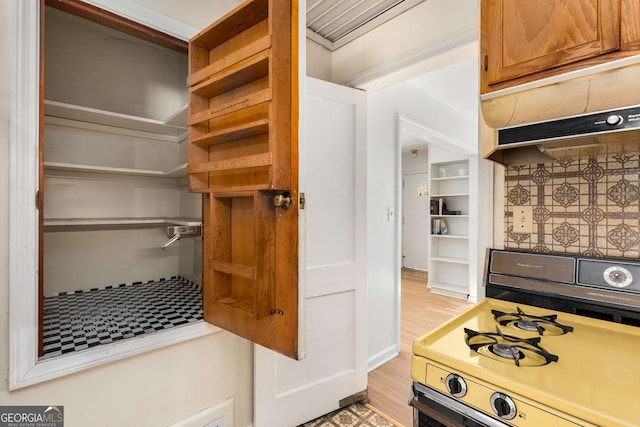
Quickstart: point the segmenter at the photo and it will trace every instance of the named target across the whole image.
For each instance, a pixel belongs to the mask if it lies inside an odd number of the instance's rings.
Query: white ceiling
[[[181,17],[177,20],[193,27],[198,30],[205,28],[213,22],[244,2],[241,0],[190,0],[186,1],[166,0],[132,0],[132,1],[169,17]]]

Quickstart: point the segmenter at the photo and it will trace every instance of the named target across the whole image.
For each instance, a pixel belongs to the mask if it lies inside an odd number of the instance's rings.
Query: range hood
[[[515,126],[506,127],[497,129],[497,142],[492,153],[485,158],[507,165],[516,165],[548,162],[555,159],[561,160],[581,157],[587,155],[604,153],[614,150],[626,149],[635,151],[640,148],[640,105],[615,109]]]

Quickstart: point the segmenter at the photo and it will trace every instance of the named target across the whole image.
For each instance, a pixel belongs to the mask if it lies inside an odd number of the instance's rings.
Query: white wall
[[[404,152],[402,155],[402,174],[423,173],[427,173],[429,168],[428,146],[426,145],[420,148],[416,148],[418,152],[418,155],[414,157],[410,152]],[[420,141],[424,144],[427,141]],[[404,142],[402,144],[404,147]]]
[[[327,81],[332,81],[332,55],[331,51],[309,39],[307,39],[306,47],[307,49],[307,60],[306,64],[307,68],[307,76]]]
[[[55,10],[47,9],[46,20],[45,71],[46,99],[61,102],[131,115],[161,120],[167,119],[182,107],[186,90],[187,59],[185,55],[159,47],[116,31]]]

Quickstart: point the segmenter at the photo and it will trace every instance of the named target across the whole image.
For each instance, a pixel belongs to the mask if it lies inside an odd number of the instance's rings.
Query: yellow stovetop
[[[424,382],[424,378],[416,378],[422,370],[413,368],[415,363],[422,363],[422,358],[443,364],[469,377],[474,377],[495,385],[504,391],[510,391],[597,425],[640,426],[640,398],[637,391],[640,384],[640,328],[493,299],[486,299],[435,330],[414,341],[413,346],[414,360],[412,364],[412,375],[417,382]],[[574,327],[574,331],[560,336],[543,336],[540,345],[559,357],[559,361],[536,367],[519,367],[514,364],[493,360],[470,350],[465,343],[463,327],[478,331],[495,332],[496,323],[490,309],[514,313],[517,306],[529,314],[540,315],[558,314],[557,322]],[[500,327],[505,334],[535,337],[537,333],[513,332],[510,328]]]

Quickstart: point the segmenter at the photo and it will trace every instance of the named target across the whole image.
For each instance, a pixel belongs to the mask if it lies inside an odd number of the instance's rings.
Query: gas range
[[[640,262],[603,260],[491,250],[487,255],[486,276],[487,298],[437,329],[414,341],[411,372],[414,382],[410,403],[414,408],[414,426],[640,426],[640,414],[635,391],[640,381],[640,329],[637,322],[640,311],[631,301],[640,294]]]

